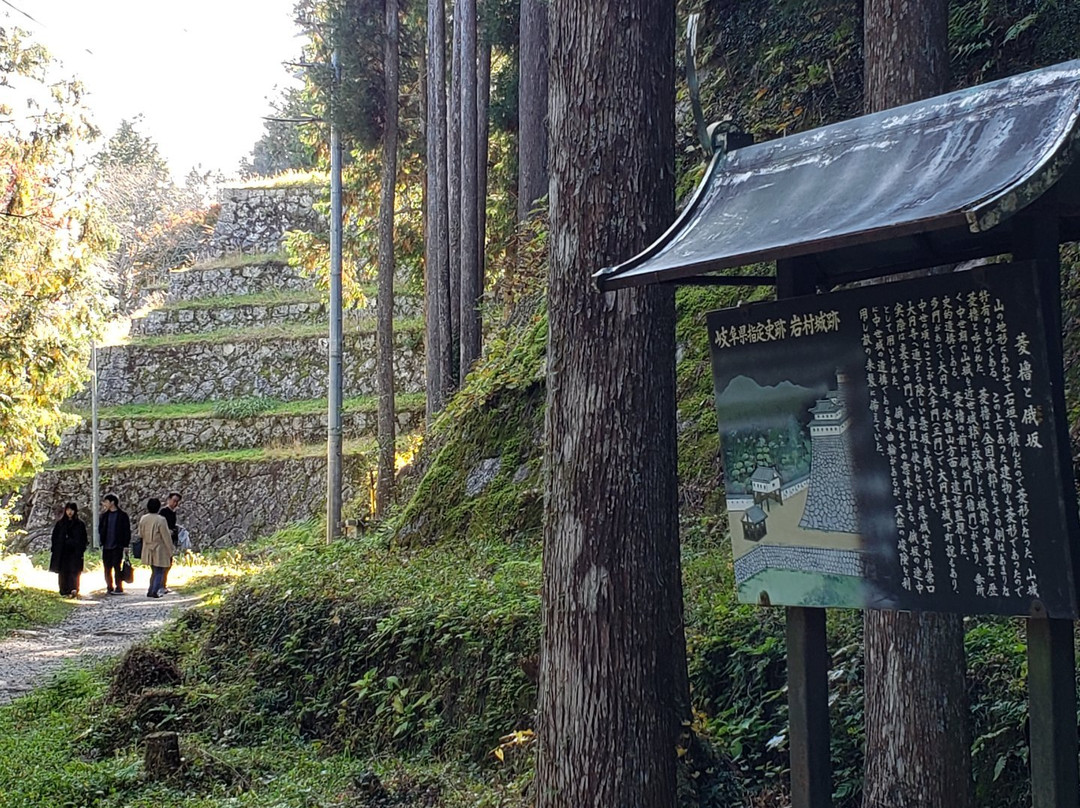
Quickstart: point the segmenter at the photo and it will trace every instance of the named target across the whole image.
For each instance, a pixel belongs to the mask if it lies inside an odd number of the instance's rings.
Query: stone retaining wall
[[[98,455],[104,457],[138,454],[172,454],[189,451],[212,451],[316,444],[327,439],[327,414],[322,412],[290,415],[259,415],[238,419],[214,417],[160,418],[109,418],[99,420]],[[57,465],[91,457],[90,423],[87,419],[78,427],[64,433],[60,445],[51,453],[51,461]],[[343,413],[343,427],[345,440],[376,436],[378,416],[373,410]],[[396,417],[398,433],[407,433],[419,428],[423,424],[424,412],[422,407],[415,410],[398,410]]]
[[[223,328],[257,327],[284,322],[313,325],[328,322],[327,306],[325,302],[315,300],[258,304],[244,304],[218,308],[176,308],[152,310],[144,317],[131,320],[131,336],[207,333]],[[395,319],[417,317],[422,308],[415,297],[398,295],[395,299]],[[365,307],[345,310],[344,319],[346,324],[372,320],[376,316],[373,297]]]
[[[299,274],[297,270],[280,261],[269,262],[233,267],[210,267],[176,270],[169,273],[169,288],[166,299],[170,302],[187,301],[201,298],[238,296],[276,291],[314,291],[314,286],[311,280]]]
[[[258,340],[219,342],[196,342],[153,346],[125,345],[102,348],[98,356],[100,406],[216,401],[248,396],[259,396],[283,400],[323,399],[327,394],[328,339],[324,337],[277,337]],[[344,337],[344,396],[351,397],[375,394],[375,336],[369,333],[350,333]],[[395,384],[397,393],[424,392],[424,360],[420,332],[402,331],[395,335]],[[85,390],[72,400],[80,408],[89,407],[89,394]]]
[[[179,490],[184,497],[178,512],[179,523],[187,527],[198,548],[230,546],[267,534],[292,522],[325,515],[326,457],[257,460],[245,462],[214,461],[173,466],[149,465],[103,471],[102,493],[115,493],[131,517],[134,529],[149,497],[162,497],[171,490]],[[81,509],[89,503],[92,477],[89,471],[45,471],[35,477],[24,543],[32,552],[47,548],[55,511],[66,501],[76,501]],[[360,456],[347,455],[343,465],[344,495],[347,502],[367,487],[367,468]]]
[[[272,189],[224,188],[221,192],[221,211],[211,238],[211,248],[217,255],[233,252],[255,253],[276,251],[281,248],[284,234],[293,229],[326,232],[326,219],[314,211],[314,204],[321,192],[317,186]]]
[[[272,322],[286,322],[304,324],[314,324],[327,321],[326,305],[318,301],[301,301],[266,304],[248,304],[211,309],[203,308],[160,309],[151,311],[144,317],[131,320],[131,336],[206,333],[225,328],[250,327],[260,327]]]

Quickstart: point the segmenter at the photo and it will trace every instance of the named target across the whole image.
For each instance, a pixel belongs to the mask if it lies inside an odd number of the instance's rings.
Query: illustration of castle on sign
[[[858,598],[863,570],[856,504],[846,377],[839,371],[811,387],[786,380],[768,387],[745,375],[733,377],[717,398],[736,575],[742,600],[757,600],[757,594],[795,587],[807,590],[795,601],[809,604],[836,598],[838,588],[846,598]]]

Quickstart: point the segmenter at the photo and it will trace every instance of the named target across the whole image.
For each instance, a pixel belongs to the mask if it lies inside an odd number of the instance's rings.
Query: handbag
[[[136,559],[141,559],[142,555],[142,548],[143,544],[141,538],[132,540],[131,545],[131,555]]]
[[[134,570],[126,551],[122,561],[120,572],[120,578],[123,583],[130,584],[134,583]]]

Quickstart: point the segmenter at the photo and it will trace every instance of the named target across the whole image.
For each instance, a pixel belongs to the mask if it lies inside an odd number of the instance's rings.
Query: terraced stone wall
[[[133,319],[131,327],[131,336],[193,334],[206,333],[229,328],[263,327],[268,323],[287,321],[294,324],[309,325],[328,323],[327,305],[319,300],[283,300],[278,302],[242,303],[214,308],[187,307],[165,308],[151,311],[141,318]],[[399,296],[395,301],[395,318],[411,318],[419,315],[419,307],[415,298]],[[344,319],[346,325],[372,319],[374,315],[374,300],[370,300],[367,307],[345,310]]]
[[[284,234],[292,228],[317,232],[326,230],[326,221],[313,208],[321,190],[314,186],[265,189],[241,188],[224,188],[221,193],[221,211],[211,239],[211,248],[214,253],[220,255],[232,252],[254,253],[275,252],[281,248]]]
[[[167,300],[171,302],[254,294],[271,290],[283,292],[312,290],[312,282],[282,261],[268,260],[263,262],[237,267],[198,267],[171,272]]]
[[[285,400],[315,399],[326,396],[328,338],[284,336],[248,340],[242,333],[236,339],[152,345],[129,344],[101,349],[98,357],[100,406],[131,404],[162,404],[179,401],[202,402],[256,396]],[[369,332],[344,335],[344,395],[349,398],[375,394],[375,336]],[[405,331],[396,334],[395,359],[395,384],[398,393],[423,392],[424,359],[420,333]],[[73,401],[84,409],[89,401],[85,391]]]
[[[99,422],[98,439],[101,456],[122,456],[136,454],[170,455],[183,452],[240,450],[316,444],[327,439],[327,417],[325,412],[298,414],[267,414],[235,419],[212,416],[202,417],[147,418],[139,417],[107,418]],[[54,464],[65,464],[89,457],[91,453],[90,424],[86,420],[77,428],[66,432],[51,459]],[[343,430],[345,435],[374,435],[378,426],[375,411],[346,411],[343,415]],[[397,432],[403,434],[418,429],[424,420],[423,407],[407,410],[399,408],[397,412]]]
[[[102,493],[115,493],[135,524],[144,511],[148,497],[162,497],[171,490],[181,491],[184,497],[178,513],[179,523],[187,527],[199,549],[230,546],[262,536],[295,521],[325,515],[326,461],[325,456],[294,458],[271,458],[248,461],[209,461],[178,465],[152,464],[102,471]],[[74,471],[47,471],[38,475],[32,488],[30,513],[27,522],[27,541],[30,551],[46,549],[56,509],[68,500],[88,504],[91,488],[90,470]],[[367,487],[367,466],[358,455],[346,455],[343,469],[346,502]]]

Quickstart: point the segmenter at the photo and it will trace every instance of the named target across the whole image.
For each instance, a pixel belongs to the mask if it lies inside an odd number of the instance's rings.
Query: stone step
[[[251,396],[287,401],[321,398],[327,396],[328,339],[320,329],[311,330],[249,329],[181,340],[140,342],[102,348],[98,351],[99,406],[219,401]],[[344,397],[372,396],[375,392],[375,336],[370,331],[358,330],[344,334]],[[395,335],[395,386],[398,394],[423,392],[424,386],[423,332],[414,324],[402,323]],[[86,389],[72,399],[72,406],[81,410],[89,407],[89,394]]]
[[[285,525],[311,518],[324,518],[326,491],[326,443],[289,449],[193,455],[164,455],[149,459],[119,459],[101,462],[102,493],[116,493],[135,528],[149,497],[163,498],[170,491],[180,491],[184,498],[178,510],[178,522],[187,528],[199,549],[230,546],[265,535]],[[32,552],[47,548],[56,511],[68,500],[80,504],[80,515],[98,511],[88,506],[91,493],[91,471],[87,467],[46,470],[37,475],[27,502],[29,510],[25,522],[27,534],[22,543]],[[373,441],[347,445],[342,466],[345,502],[368,491]]]
[[[169,272],[169,286],[166,298],[168,302],[188,301],[204,298],[228,297],[273,292],[303,291],[312,292],[315,286],[310,279],[302,276],[297,269],[290,267],[280,255],[262,255],[264,256],[229,257],[217,262]]]
[[[235,450],[292,446],[299,444],[316,444],[327,439],[326,401],[300,402],[301,407],[278,406],[279,411],[270,411],[245,417],[228,417],[212,404],[201,407],[189,407],[187,413],[176,407],[144,407],[145,411],[132,414],[111,414],[106,410],[99,419],[98,442],[99,457]],[[346,402],[342,421],[345,440],[355,440],[375,436],[377,429],[376,399],[371,398]],[[79,426],[65,432],[58,447],[50,454],[53,466],[83,461],[91,455],[90,419],[86,417]],[[404,434],[419,429],[425,416],[422,397],[412,396],[399,400],[396,405],[397,432]]]
[[[214,298],[170,304],[131,321],[131,337],[208,333],[221,329],[261,327],[274,323],[289,323],[315,325],[328,323],[327,304],[311,293],[299,292],[292,295],[278,295],[279,300],[267,295],[254,295],[231,298]],[[415,318],[422,312],[422,302],[414,296],[400,294],[395,297],[394,318]],[[347,309],[344,314],[346,324],[368,321],[375,316],[375,300],[371,295],[364,306]]]

